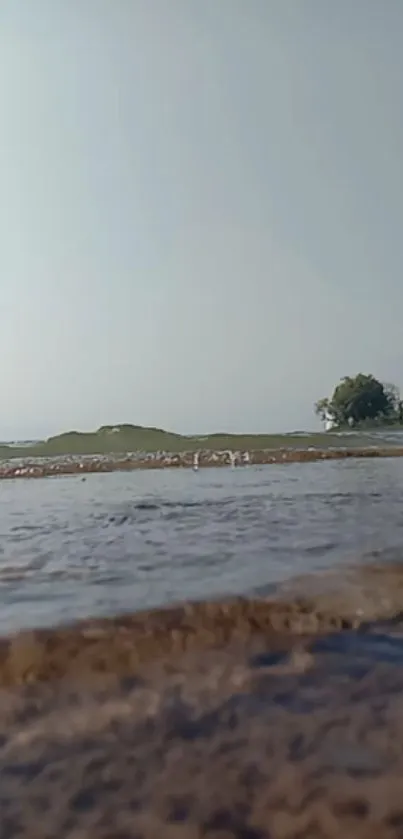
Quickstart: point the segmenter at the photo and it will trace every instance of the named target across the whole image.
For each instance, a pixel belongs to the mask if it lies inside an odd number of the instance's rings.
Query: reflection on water
[[[89,476],[85,482],[72,478],[2,482],[0,486],[0,632],[24,626],[53,624],[79,617],[138,609],[179,599],[265,591],[272,584],[301,574],[353,561],[364,561],[376,552],[390,559],[403,544],[403,518],[400,511],[403,486],[403,459],[374,461],[334,462],[228,470],[173,471],[147,471]]]

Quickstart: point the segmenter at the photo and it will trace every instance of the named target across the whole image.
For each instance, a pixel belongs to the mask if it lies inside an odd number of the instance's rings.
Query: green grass
[[[352,437],[342,437],[326,433],[314,433],[310,435],[284,434],[269,435],[255,434],[234,434],[218,433],[201,436],[185,436],[158,429],[125,424],[116,426],[104,426],[94,432],[88,433],[73,431],[55,436],[35,445],[22,447],[0,446],[0,459],[42,457],[72,455],[105,455],[141,451],[150,452],[165,451],[174,453],[201,449],[220,450],[230,449],[251,451],[255,450],[287,448],[306,448],[313,446],[320,448],[327,448],[331,446],[365,446],[374,442],[363,434]]]

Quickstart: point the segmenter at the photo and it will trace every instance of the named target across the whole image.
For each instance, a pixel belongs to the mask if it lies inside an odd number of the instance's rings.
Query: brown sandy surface
[[[189,452],[178,454],[167,454],[155,456],[135,457],[128,455],[109,457],[105,455],[71,459],[60,457],[44,462],[27,458],[23,465],[7,462],[0,465],[0,479],[29,478],[40,478],[58,475],[84,475],[90,473],[105,473],[119,471],[130,471],[138,469],[191,468],[193,464],[193,454]],[[251,464],[262,465],[313,462],[328,460],[403,457],[403,448],[395,446],[375,447],[357,447],[352,448],[326,449],[315,448],[254,451],[249,452]],[[229,452],[200,452],[199,466],[203,468],[229,466]],[[242,459],[242,452],[238,452],[235,463],[239,467],[246,465]]]
[[[318,839],[322,837],[380,839],[403,836],[403,565],[393,564],[346,570],[341,579],[332,574],[284,587],[275,600],[234,599],[218,603],[191,604],[112,620],[88,621],[69,628],[24,633],[1,642],[0,655],[0,837],[92,839],[160,839]]]

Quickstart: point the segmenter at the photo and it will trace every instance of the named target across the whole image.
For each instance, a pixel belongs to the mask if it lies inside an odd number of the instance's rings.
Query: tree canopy
[[[315,405],[315,412],[323,421],[329,420],[339,427],[348,425],[355,426],[361,423],[370,421],[377,422],[382,421],[386,423],[403,421],[403,406],[398,388],[394,385],[382,383],[372,375],[360,373],[354,377],[344,377],[336,386],[331,398],[322,398]]]

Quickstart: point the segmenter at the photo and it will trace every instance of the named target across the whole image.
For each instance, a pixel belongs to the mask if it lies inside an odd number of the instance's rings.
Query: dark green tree
[[[315,406],[315,413],[323,420],[329,417],[338,426],[350,425],[354,426],[366,421],[399,421],[403,415],[403,407],[398,389],[393,385],[385,385],[373,376],[360,373],[354,377],[344,377],[336,387],[331,398],[319,400]]]

